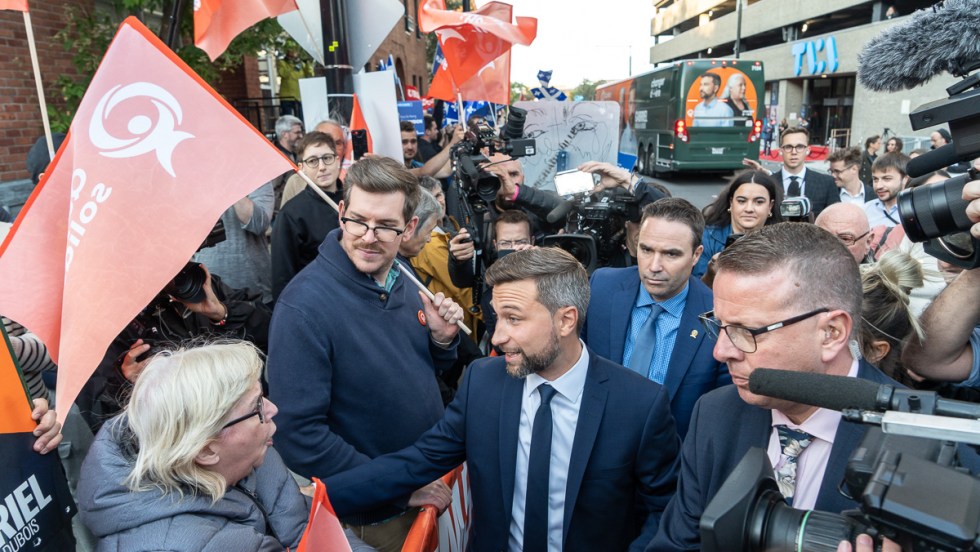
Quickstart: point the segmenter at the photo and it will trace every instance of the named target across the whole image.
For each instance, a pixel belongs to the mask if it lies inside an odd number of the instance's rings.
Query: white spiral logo
[[[175,126],[182,121],[182,109],[174,96],[160,86],[145,82],[137,82],[125,86],[119,85],[113,87],[99,100],[89,126],[89,136],[94,146],[101,150],[101,155],[114,158],[129,158],[155,151],[158,160],[163,168],[172,176],[176,177],[172,164],[173,151],[180,142],[194,136],[186,132],[176,130]],[[149,115],[137,115],[128,120],[127,129],[133,137],[121,138],[110,135],[106,130],[103,123],[107,120],[113,108],[123,101],[139,97],[149,98],[157,110],[156,125]]]

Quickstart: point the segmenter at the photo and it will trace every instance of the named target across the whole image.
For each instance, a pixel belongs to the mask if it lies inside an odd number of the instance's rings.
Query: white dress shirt
[[[781,170],[784,197],[788,197],[788,192],[792,176],[798,177],[798,182],[800,189],[800,196],[806,196],[805,183],[806,166],[804,166],[800,172],[794,175],[787,172],[784,166]]]
[[[550,467],[548,508],[548,550],[558,552],[562,551],[566,483],[569,464],[589,363],[589,354],[581,339],[582,353],[570,370],[551,383],[536,374],[530,374],[524,381],[519,429],[512,513],[510,527],[509,550],[513,552],[521,552],[523,548],[524,515],[527,489],[528,465],[534,419],[541,401],[537,387],[548,382],[557,392],[552,399],[553,426]]]

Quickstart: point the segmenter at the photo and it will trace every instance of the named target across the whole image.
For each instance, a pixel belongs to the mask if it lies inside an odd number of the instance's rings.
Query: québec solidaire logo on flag
[[[0,312],[38,334],[59,366],[57,409],[62,420],[73,400],[102,358],[113,339],[188,261],[224,210],[256,188],[295,166],[233,109],[134,17],[123,22],[80,104],[64,143],[0,249]]]

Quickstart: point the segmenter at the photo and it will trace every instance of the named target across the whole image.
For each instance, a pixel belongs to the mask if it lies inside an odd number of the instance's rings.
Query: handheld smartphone
[[[353,156],[354,160],[359,160],[364,154],[368,152],[368,146],[366,130],[362,129],[351,130],[351,139],[353,150]]]
[[[739,239],[744,236],[742,235],[744,234],[734,233],[728,236],[725,241],[724,248],[726,249],[733,244]]]
[[[556,173],[554,181],[557,193],[563,196],[571,195],[593,191],[595,187],[595,182],[593,174],[576,170],[569,170]]]

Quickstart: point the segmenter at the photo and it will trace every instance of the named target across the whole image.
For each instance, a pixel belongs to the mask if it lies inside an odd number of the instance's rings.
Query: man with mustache
[[[464,316],[460,306],[438,293],[432,301],[424,297],[394,264],[400,245],[413,237],[418,220],[414,213],[420,198],[418,180],[400,163],[389,158],[375,157],[360,160],[349,169],[339,212],[340,227],[328,233],[315,259],[290,281],[279,297],[271,325],[268,364],[270,399],[280,404],[277,447],[288,467],[299,475],[323,479],[409,445],[441,418],[444,410],[436,373],[453,366],[459,341],[457,322]],[[380,550],[400,550],[417,511],[405,507],[422,505],[411,500],[342,518],[361,540]],[[448,488],[439,482],[431,492],[448,494]]]
[[[496,261],[486,272],[487,283],[494,287],[493,305],[498,320],[492,343],[504,354],[472,363],[444,417],[411,446],[326,481],[333,507],[341,517],[402,496],[423,483],[467,461],[472,497],[472,510],[468,546],[469,551],[640,551],[656,532],[661,511],[673,493],[677,441],[666,391],[659,385],[593,353],[578,338],[589,301],[589,283],[585,269],[569,253],[557,248],[533,248],[514,252]]]

